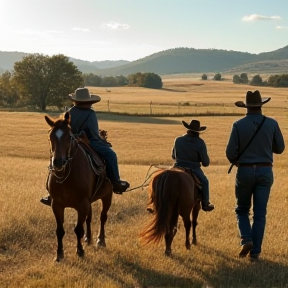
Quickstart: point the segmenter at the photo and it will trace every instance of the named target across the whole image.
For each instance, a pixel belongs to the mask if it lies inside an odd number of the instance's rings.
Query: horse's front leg
[[[76,251],[79,257],[83,257],[85,253],[82,243],[82,239],[84,235],[84,223],[86,219],[89,214],[91,209],[91,205],[89,201],[84,199],[80,206],[79,204],[78,210],[77,208],[78,218],[77,223],[74,229],[74,231],[77,237],[77,249]]]
[[[192,238],[193,236],[192,241],[193,245],[197,245],[196,228],[198,224],[197,219],[199,214],[200,208],[201,210],[200,201],[197,201],[193,208],[192,213]]]
[[[52,208],[56,221],[57,224],[56,233],[58,245],[57,250],[57,255],[55,260],[58,262],[62,259],[64,258],[63,239],[65,233],[63,225],[64,221],[64,207],[63,207],[53,200],[52,201]]]
[[[90,245],[92,241],[91,225],[92,213],[92,207],[90,206],[89,212],[87,217],[86,220],[86,228],[85,243],[86,241],[88,245]]]
[[[102,247],[106,247],[105,236],[105,224],[107,220],[107,215],[108,211],[110,208],[112,200],[112,192],[113,194],[112,190],[110,195],[110,193],[101,199],[102,203],[102,208],[100,218],[100,229],[97,237],[96,246],[98,248]]]

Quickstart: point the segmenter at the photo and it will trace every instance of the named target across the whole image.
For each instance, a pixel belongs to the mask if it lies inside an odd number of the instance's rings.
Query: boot
[[[130,184],[126,181],[118,180],[117,182],[113,184],[113,192],[117,194],[121,194],[127,190],[130,186]]]
[[[45,205],[50,206],[51,206],[51,201],[52,203],[51,199],[52,200],[50,196],[49,194],[49,196],[41,198],[40,202]]]
[[[215,209],[213,208],[215,208],[213,204],[210,204],[209,199],[209,190],[208,193],[202,190],[202,210],[206,212],[210,212],[211,211]]]

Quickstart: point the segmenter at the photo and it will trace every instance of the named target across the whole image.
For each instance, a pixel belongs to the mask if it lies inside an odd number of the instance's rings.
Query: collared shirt
[[[266,117],[265,121],[255,137],[238,160],[238,163],[273,163],[273,153],[280,154],[284,151],[285,147],[283,136],[276,120]],[[264,115],[257,113],[247,113],[245,117],[234,122],[232,128],[229,140],[226,149],[226,158],[232,163],[234,159],[236,159],[238,154],[242,151],[253,136],[258,126],[262,122]]]
[[[172,158],[176,160],[176,165],[193,169],[193,168],[197,168],[201,167],[201,162],[203,167],[209,166],[210,160],[207,152],[207,148],[204,140],[199,137],[192,137],[188,134],[184,134],[184,135],[177,137],[174,142],[174,146],[172,150]]]

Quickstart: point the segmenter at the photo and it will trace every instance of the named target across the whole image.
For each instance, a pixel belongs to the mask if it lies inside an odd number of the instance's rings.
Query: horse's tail
[[[141,241],[145,244],[152,243],[157,244],[161,241],[165,234],[169,232],[175,225],[176,227],[178,217],[171,217],[176,213],[178,214],[178,204],[179,194],[177,197],[177,191],[171,187],[171,181],[169,184],[169,178],[171,171],[167,170],[155,176],[152,181],[152,189],[150,197],[151,201],[154,205],[154,212],[153,217],[146,225],[140,234]],[[172,219],[176,219],[176,223],[171,223]],[[173,196],[176,196],[176,202],[175,200]]]

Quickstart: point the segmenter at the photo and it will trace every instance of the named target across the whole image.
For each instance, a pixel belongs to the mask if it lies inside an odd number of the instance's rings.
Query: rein
[[[163,170],[167,169],[167,166],[163,166],[152,164],[148,169],[147,173],[146,174],[145,179],[142,184],[136,187],[126,190],[125,192],[129,192],[137,189],[142,188],[142,191],[145,187],[149,186],[150,182],[151,182],[151,178],[154,174],[160,170]],[[159,169],[149,174],[150,170],[152,169],[152,167]],[[146,183],[149,179],[150,181],[147,183]]]

